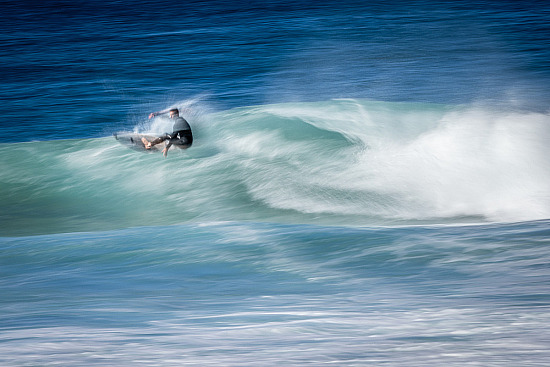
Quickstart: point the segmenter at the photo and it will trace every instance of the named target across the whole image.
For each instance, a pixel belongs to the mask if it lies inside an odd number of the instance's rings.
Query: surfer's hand
[[[150,119],[156,116],[156,114],[155,113],[151,113],[149,116],[149,120]]]
[[[165,157],[166,159],[167,155],[168,148],[164,148],[162,152],[164,157]]]

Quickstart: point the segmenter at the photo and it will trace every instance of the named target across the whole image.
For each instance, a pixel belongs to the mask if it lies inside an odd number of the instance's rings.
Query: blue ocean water
[[[319,2],[124,1],[84,2],[63,1],[2,3],[0,116],[0,365],[13,366],[287,366],[319,365],[358,366],[547,366],[550,341],[550,160],[550,6],[542,2],[465,1],[365,2],[361,1]],[[138,153],[117,142],[111,135],[122,130],[158,134],[171,130],[171,121],[161,117],[149,120],[148,113],[177,106],[194,129],[194,146],[186,151],[170,150],[168,155]]]

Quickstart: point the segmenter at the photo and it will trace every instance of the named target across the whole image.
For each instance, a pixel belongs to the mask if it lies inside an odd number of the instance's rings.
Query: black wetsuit
[[[173,132],[160,137],[156,139],[152,143],[153,146],[163,141],[168,140],[166,147],[166,149],[170,149],[171,145],[175,145],[180,148],[184,149],[188,148],[192,145],[193,141],[193,137],[192,132],[190,126],[186,120],[181,117],[176,117],[173,127]]]

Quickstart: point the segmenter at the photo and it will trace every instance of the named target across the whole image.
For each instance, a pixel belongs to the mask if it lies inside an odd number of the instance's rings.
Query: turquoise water
[[[194,121],[196,141],[192,149],[184,151],[173,150],[165,160],[160,154],[141,154],[121,145],[112,137],[1,144],[0,157],[4,170],[0,200],[4,206],[1,234],[17,235],[118,229],[130,227],[216,221],[259,221],[332,225],[446,224],[538,220],[550,217],[550,164],[547,159],[550,117],[546,114],[499,111],[483,108],[403,103],[384,103],[347,99],[327,102],[282,104],[239,108],[211,114],[198,103],[189,119]],[[134,130],[158,133],[171,128],[167,119],[138,124]]]
[[[338,365],[427,365],[480,363],[494,366],[511,363],[535,365],[549,357],[546,349],[548,316],[549,172],[547,160],[548,115],[435,105],[372,102],[347,99],[321,103],[295,103],[239,108],[222,112],[197,114],[194,119],[197,142],[191,149],[162,155],[136,152],[118,143],[113,137],[1,144],[2,201],[1,275],[2,301],[0,361],[8,365],[254,365],[334,363]],[[170,122],[161,120],[136,126],[135,131],[160,131]]]
[[[267,3],[194,1],[182,5],[167,1],[81,3],[62,1],[41,4],[21,3],[5,5],[0,98],[0,366],[265,366],[545,366],[548,362],[550,307],[550,219],[549,7],[543,3],[483,2],[448,3],[433,1],[389,3],[349,1],[308,3],[277,1]],[[169,155],[136,152],[117,142],[112,133],[124,131],[160,134],[171,130],[169,119],[147,119],[149,112],[177,106],[192,126],[195,140],[190,150],[170,150]]]
[[[549,222],[545,221],[466,227],[369,227],[359,228],[260,223],[210,223],[132,228],[123,230],[2,239],[2,281],[0,357],[4,365],[251,365],[264,364],[315,365],[323,363],[342,365],[483,365],[543,365],[548,357],[548,248]]]

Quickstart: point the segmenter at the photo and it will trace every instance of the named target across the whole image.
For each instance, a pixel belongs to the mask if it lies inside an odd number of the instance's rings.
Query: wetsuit
[[[166,147],[166,149],[170,149],[171,145],[175,145],[180,148],[185,149],[189,148],[193,144],[193,139],[192,132],[190,126],[186,120],[181,117],[176,117],[173,127],[173,132],[169,134],[166,134],[154,140],[151,144],[155,145],[166,140],[168,140]]]

